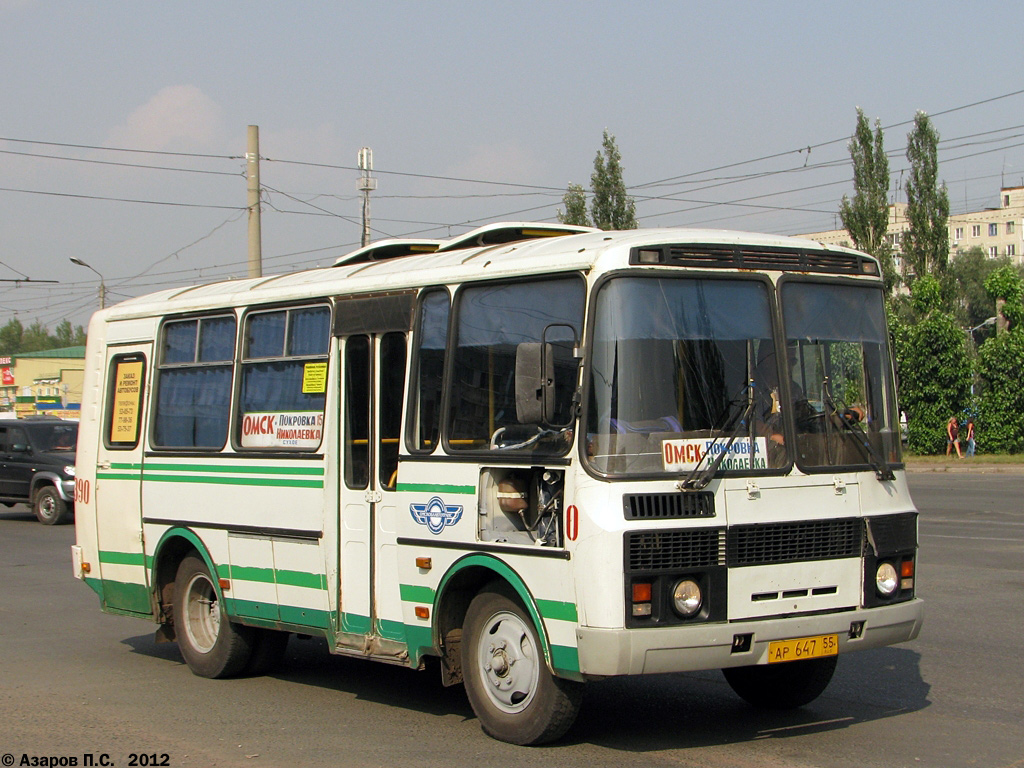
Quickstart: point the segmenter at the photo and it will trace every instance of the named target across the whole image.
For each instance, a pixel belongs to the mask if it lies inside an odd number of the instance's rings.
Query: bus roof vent
[[[539,238],[564,236],[583,233],[589,233],[601,231],[594,228],[562,224],[518,222],[504,222],[489,224],[443,242],[438,251],[450,251],[464,248],[499,245]]]
[[[349,265],[380,261],[437,251],[443,241],[437,240],[409,239],[389,239],[376,242],[346,254],[336,259],[333,266]]]
[[[714,269],[736,269],[769,270],[830,273],[835,274],[880,275],[878,263],[869,256],[850,251],[807,248],[759,247],[723,244],[689,244],[685,245],[645,246],[633,249],[630,258],[630,264],[659,264]],[[660,257],[654,255],[660,251]]]

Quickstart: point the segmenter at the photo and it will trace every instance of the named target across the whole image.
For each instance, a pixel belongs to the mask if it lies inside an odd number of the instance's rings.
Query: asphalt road
[[[802,710],[778,714],[754,711],[734,696],[718,672],[614,680],[591,684],[577,725],[558,745],[518,749],[483,736],[460,688],[444,689],[435,675],[329,655],[323,642],[292,639],[283,670],[269,677],[213,681],[191,675],[173,644],[154,644],[151,623],[101,613],[93,591],[72,578],[69,551],[74,527],[44,528],[22,506],[0,512],[0,755],[12,755],[15,764],[56,765],[40,759],[65,758],[64,764],[88,765],[86,757],[128,767],[133,753],[138,765],[201,766],[518,766],[680,766],[760,768],[934,766],[938,768],[1024,766],[1024,608],[1024,475],[914,474],[910,485],[922,514],[919,586],[927,602],[924,632],[912,643],[842,657],[834,680],[821,698]]]

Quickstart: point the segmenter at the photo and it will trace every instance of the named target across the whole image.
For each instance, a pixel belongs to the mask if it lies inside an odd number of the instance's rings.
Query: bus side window
[[[230,411],[236,320],[233,314],[168,322],[163,326],[163,338],[157,375],[157,389],[152,441],[155,447],[221,449],[226,441]]]
[[[354,489],[364,489],[368,486],[370,450],[369,437],[370,413],[370,349],[368,336],[360,335],[349,338],[345,345],[344,388],[344,474],[346,485]]]
[[[388,489],[394,489],[398,464],[399,438],[401,423],[402,395],[405,381],[406,341],[404,334],[392,332],[383,336],[380,341],[379,438],[379,480],[382,487]]]
[[[410,451],[431,452],[437,447],[440,437],[440,431],[443,377],[446,354],[450,305],[447,290],[441,289],[424,292],[420,305],[419,321],[415,342],[414,372],[412,378],[407,443]]]
[[[248,313],[245,319],[246,341],[242,359],[240,396],[239,443],[242,448],[316,451],[320,448],[323,432],[323,416],[325,408],[331,312],[325,305]]]

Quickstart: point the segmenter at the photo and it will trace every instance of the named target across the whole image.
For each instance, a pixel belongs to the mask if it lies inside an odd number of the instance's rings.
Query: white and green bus
[[[175,640],[193,673],[211,678],[260,673],[280,661],[290,634],[322,636],[332,652],[420,669],[433,658],[445,685],[462,683],[485,732],[519,745],[551,741],[571,727],[587,680],[720,668],[734,691],[756,707],[798,707],[821,694],[842,654],[914,639],[922,626],[922,601],[916,596],[917,515],[906,486],[880,264],[866,254],[798,239],[733,232],[669,229],[604,232],[575,227],[513,223],[488,226],[449,241],[383,241],[340,258],[329,268],[164,291],[102,310],[90,322],[76,475],[74,573],[95,591],[104,611],[156,621],[158,640]]]

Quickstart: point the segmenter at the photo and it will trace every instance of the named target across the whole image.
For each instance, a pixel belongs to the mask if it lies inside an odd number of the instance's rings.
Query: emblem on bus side
[[[463,505],[447,505],[441,498],[434,496],[425,504],[410,504],[410,511],[412,516],[417,523],[427,526],[431,533],[438,534],[448,525],[453,525],[460,520],[463,512]]]

